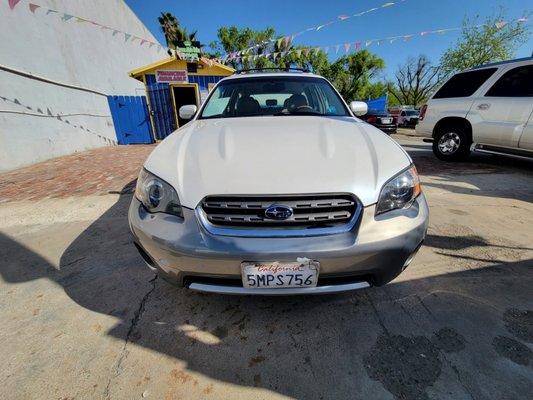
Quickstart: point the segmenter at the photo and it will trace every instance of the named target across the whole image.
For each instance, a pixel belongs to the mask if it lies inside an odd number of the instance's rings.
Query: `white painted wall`
[[[122,0],[39,0],[34,3],[43,6],[32,13],[29,8],[31,1],[21,0],[12,11],[5,0],[0,2],[0,65],[30,73],[71,85],[81,86],[112,95],[144,95],[144,85],[128,76],[127,71],[166,57],[166,51],[155,46],[149,48],[146,43],[141,46],[139,40],[126,42],[122,32],[113,36],[112,32],[86,22],[78,22],[75,17],[64,23],[61,19],[63,13],[82,17],[158,43],[142,23]],[[38,81],[0,70],[0,171],[13,169],[47,159],[96,147],[116,144],[116,137],[106,97]],[[60,11],[60,14],[46,14],[44,7]]]

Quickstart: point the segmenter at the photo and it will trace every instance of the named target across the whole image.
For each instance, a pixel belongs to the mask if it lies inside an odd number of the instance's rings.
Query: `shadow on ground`
[[[171,286],[155,277],[145,266],[132,245],[126,217],[134,182],[122,189],[118,202],[75,239],[61,257],[59,270],[38,255],[5,235],[0,234],[0,248],[5,249],[7,261],[0,270],[3,279],[12,284],[47,278],[57,283],[74,302],[87,309],[117,318],[120,322],[108,332],[110,336],[124,340],[130,349],[140,345],[186,363],[186,371],[172,369],[164,373],[182,385],[195,384],[189,372],[198,372],[208,377],[235,385],[262,388],[296,398],[382,398],[415,399],[436,398],[511,399],[528,398],[533,386],[531,350],[524,343],[532,343],[533,328],[531,288],[533,284],[533,260],[484,264],[475,269],[404,281],[397,281],[385,287],[336,296],[275,298],[235,297],[201,294]],[[431,248],[450,251],[472,247],[493,246],[480,237],[449,237],[429,235],[427,245]],[[129,366],[143,364],[134,351],[119,356],[106,390],[112,390],[112,384],[121,385],[119,377]],[[442,257],[454,257],[454,253],[444,253]]]
[[[453,193],[503,198],[509,198],[533,203],[533,190],[529,178],[533,172],[533,160],[525,160],[508,157],[473,153],[464,162],[446,162],[438,160],[432,153],[430,146],[419,144],[406,144],[405,146],[421,175],[431,176],[431,180],[424,181],[424,186],[445,190]],[[518,181],[509,182],[504,176],[510,173],[516,174]],[[494,174],[502,175],[500,186],[494,186]],[[427,151],[410,151],[413,149]]]

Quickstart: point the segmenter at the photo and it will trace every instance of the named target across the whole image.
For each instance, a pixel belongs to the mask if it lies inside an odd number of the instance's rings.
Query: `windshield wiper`
[[[288,111],[287,110],[279,112],[272,115],[277,116],[298,115],[307,115],[320,116],[324,116],[325,114],[312,110],[298,110]]]

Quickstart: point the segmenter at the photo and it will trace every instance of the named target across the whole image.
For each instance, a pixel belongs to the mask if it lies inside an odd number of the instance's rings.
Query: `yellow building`
[[[152,130],[156,140],[163,139],[184,123],[178,115],[178,110],[182,105],[193,104],[199,106],[206,98],[212,87],[221,79],[234,73],[234,69],[205,58],[201,58],[197,61],[187,61],[174,57],[170,57],[165,59],[136,69],[129,72],[130,76],[144,83],[145,85]]]

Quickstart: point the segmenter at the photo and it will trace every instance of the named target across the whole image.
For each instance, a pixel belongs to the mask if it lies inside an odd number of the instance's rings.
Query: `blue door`
[[[172,133],[176,129],[176,125],[173,106],[171,96],[170,87],[168,83],[158,83],[156,80],[155,75],[145,75],[147,94],[149,98],[154,124],[154,135],[157,140],[161,140]]]
[[[108,96],[108,101],[117,137],[118,144],[131,144],[154,143],[152,133],[149,113],[145,96]]]

